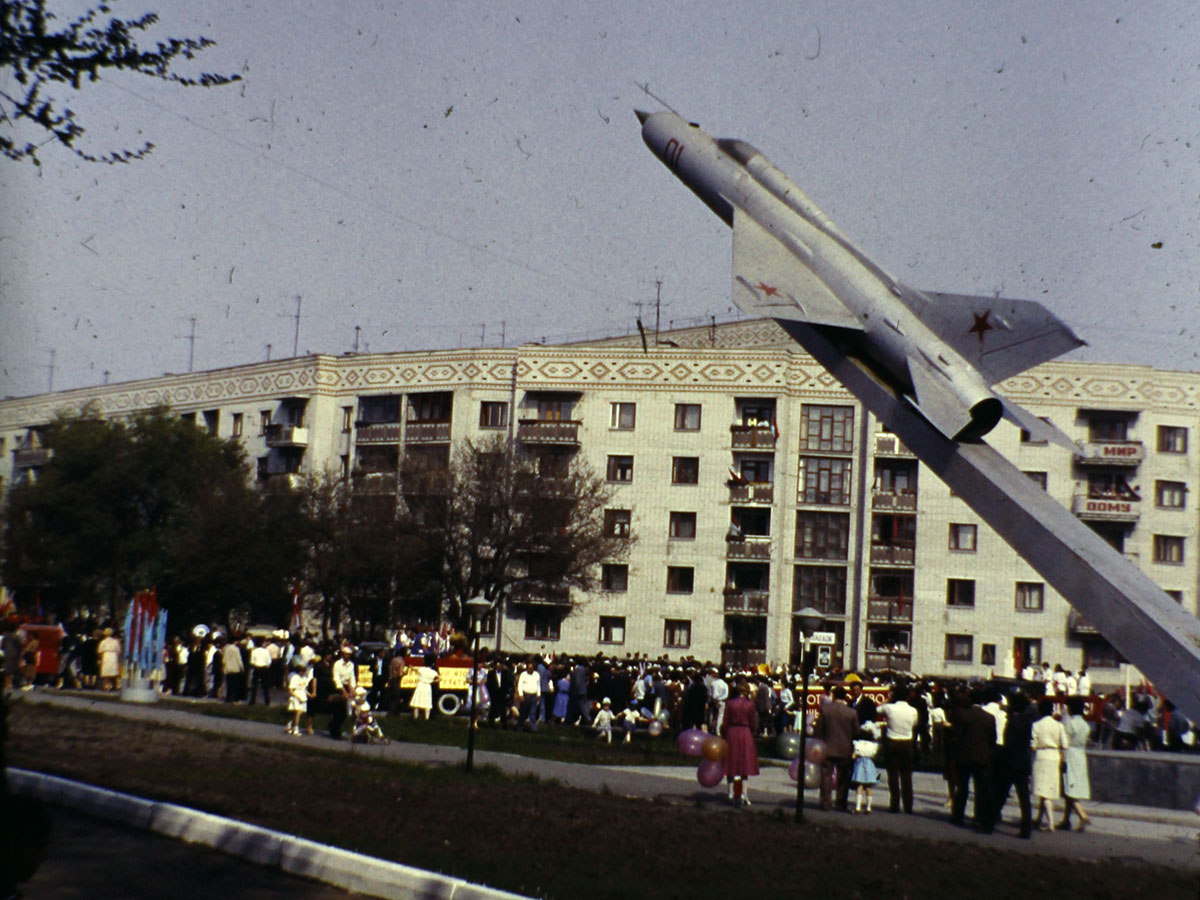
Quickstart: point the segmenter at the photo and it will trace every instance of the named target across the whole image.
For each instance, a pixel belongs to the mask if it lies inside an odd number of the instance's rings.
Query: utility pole
[[[656,307],[655,330],[655,342],[657,347],[659,341],[660,322],[661,308],[661,295],[662,279],[656,279]]]
[[[47,393],[53,393],[53,383],[55,368],[56,349],[49,349],[49,362],[47,367],[48,373],[48,384]]]
[[[271,358],[272,344],[267,342],[266,347],[266,361],[270,361]]]
[[[293,351],[293,357],[298,356],[298,344],[300,328],[302,296],[297,295],[296,299],[297,303],[296,307],[295,320],[294,344]]]
[[[178,339],[183,339],[189,341],[189,352],[188,373],[192,372],[194,363],[194,349],[196,338],[196,326],[197,320],[194,316],[189,319],[190,325],[190,330],[188,335],[175,336]]]
[[[501,323],[501,348],[504,348],[506,345],[506,321],[502,319]]]
[[[353,346],[354,353],[358,353],[359,349],[360,326],[356,325],[354,331],[355,331],[354,344],[354,348]]]
[[[486,339],[486,323],[481,323],[481,328],[480,347],[484,346]]]

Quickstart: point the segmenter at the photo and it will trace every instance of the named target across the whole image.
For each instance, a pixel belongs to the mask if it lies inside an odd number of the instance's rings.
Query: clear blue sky
[[[55,389],[186,371],[192,317],[196,318],[196,370],[292,354],[297,296],[301,298],[299,351],[341,353],[353,347],[382,351],[500,343],[577,338],[630,330],[641,303],[648,318],[661,279],[664,323],[731,316],[728,230],[643,147],[633,107],[657,108],[634,84],[643,83],[714,135],[747,139],[783,168],[873,259],[915,287],[1041,300],[1091,343],[1077,358],[1199,370],[1200,20],[1191,2],[661,3],[371,3],[120,0],[116,10],[129,18],[155,7],[168,34],[209,36],[219,43],[191,68],[243,73],[243,84],[205,91],[116,76],[72,97],[93,151],[154,141],[150,158],[125,166],[97,166],[46,146],[42,168],[0,161],[0,396],[43,392],[53,349]]]

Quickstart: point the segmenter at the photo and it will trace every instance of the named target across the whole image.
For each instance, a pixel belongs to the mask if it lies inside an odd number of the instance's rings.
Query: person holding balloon
[[[757,711],[754,703],[751,699],[752,687],[747,681],[740,681],[736,687],[735,696],[725,703],[724,719],[721,728],[721,735],[729,747],[723,761],[725,777],[729,787],[731,801],[736,808],[750,803],[745,790],[745,779],[759,774],[755,736],[758,732],[759,724]]]

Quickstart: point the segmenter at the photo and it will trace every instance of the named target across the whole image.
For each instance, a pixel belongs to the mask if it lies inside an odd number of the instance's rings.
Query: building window
[[[850,527],[850,516],[845,513],[798,511],[797,516],[795,556],[805,558],[832,559],[847,559]]]
[[[699,462],[699,457],[674,457],[672,465],[672,484],[698,484]]]
[[[972,608],[975,606],[975,581],[971,579],[947,579],[947,606]]]
[[[602,569],[602,589],[611,592],[626,592],[628,585],[628,566],[624,564],[603,564]]]
[[[207,433],[214,436],[218,435],[219,427],[219,410],[207,410],[203,412],[203,416]]]
[[[271,417],[272,415],[270,410],[260,410],[260,436],[265,436],[268,428],[271,423]]]
[[[1049,442],[1043,438],[1034,438],[1031,432],[1025,429],[1020,429],[1020,442],[1024,444],[1039,445],[1045,445]],[[1048,424],[1052,424],[1048,418],[1044,416],[1040,418]]]
[[[676,403],[674,414],[674,430],[679,431],[700,431],[701,417],[701,404],[688,404]]]
[[[606,535],[620,537],[628,537],[631,529],[631,511],[627,509],[606,509],[604,513],[604,531]]]
[[[1043,471],[1025,471],[1024,473],[1028,479],[1038,485],[1043,491],[1047,490],[1048,482],[1047,472]]]
[[[508,423],[508,403],[503,401],[481,401],[480,411],[479,428],[505,428]]]
[[[1159,563],[1179,565],[1184,563],[1184,537],[1167,535],[1153,535],[1153,554],[1154,562]]]
[[[1038,612],[1044,610],[1044,584],[1040,582],[1017,582],[1015,589],[1015,607],[1017,611]]]
[[[343,483],[349,479],[350,471],[350,458],[349,454],[344,454],[340,456],[340,476]]]
[[[852,463],[850,459],[822,457],[801,457],[799,478],[801,487],[798,502],[834,505],[849,505],[850,499]]]
[[[917,490],[917,465],[915,461],[884,459],[876,459],[874,465],[874,477],[873,490],[880,493],[907,495],[915,494]]]
[[[975,552],[977,548],[977,524],[951,523],[949,527],[949,550]]]
[[[445,423],[451,421],[451,412],[453,396],[451,392],[410,394],[408,398],[408,416],[407,421],[411,423]]]
[[[267,480],[270,474],[269,467],[269,456],[257,457],[256,464],[256,474],[257,480],[261,482]]]
[[[672,511],[670,515],[669,536],[673,539],[694,539],[696,535],[696,512],[680,512]]]
[[[635,426],[636,404],[625,402],[613,402],[611,406],[611,413],[610,428],[618,430],[633,430]]]
[[[607,459],[607,481],[612,482],[628,483],[633,481],[633,456],[611,455]]]
[[[1185,509],[1186,486],[1183,482],[1167,481],[1155,481],[1155,503],[1157,507],[1172,509]]]
[[[553,609],[531,609],[526,613],[525,628],[525,638],[536,640],[558,640],[560,635],[562,615],[561,611]]]
[[[806,451],[848,453],[853,451],[854,408],[850,406],[833,406],[806,404],[802,408],[802,428],[801,449]]]
[[[847,576],[845,567],[800,565],[794,567],[793,584],[793,612],[800,610],[807,606],[812,606],[826,615],[844,615],[846,607],[846,592]]]
[[[1176,589],[1164,589],[1164,592],[1179,605],[1183,605],[1183,591]]]
[[[664,647],[672,649],[686,649],[690,647],[691,633],[691,620],[666,619],[664,626]]]
[[[1179,426],[1160,425],[1157,429],[1157,451],[1168,453],[1186,453],[1188,442],[1188,428]]]
[[[1128,440],[1130,420],[1124,417],[1117,418],[1097,417],[1088,420],[1089,442],[1095,443],[1118,442],[1123,442]]]
[[[749,457],[738,460],[738,473],[743,481],[753,484],[768,484],[772,483],[771,462],[769,458]]]
[[[342,433],[349,433],[351,429],[353,420],[353,406],[344,406],[341,408],[342,412],[342,420],[341,427]]]
[[[231,435],[234,437],[240,437],[243,433],[243,413],[232,413],[232,426]],[[2,449],[0,449],[0,453],[2,453]]]
[[[400,423],[400,395],[388,395],[365,396],[359,397],[359,422],[365,425],[391,423]]]
[[[996,662],[996,645],[991,643],[986,643],[981,645],[981,653],[980,664],[988,666],[995,666]]]
[[[1024,668],[1030,666],[1037,667],[1041,665],[1042,659],[1042,642],[1040,638],[1028,638],[1016,637],[1013,643],[1013,654],[1016,671],[1020,673]]]
[[[599,634],[598,639],[600,643],[623,644],[625,640],[625,617],[615,616],[601,616],[599,622]]]
[[[945,638],[945,662],[964,662],[969,663],[973,661],[973,635],[947,634]]]
[[[694,586],[694,567],[668,566],[667,571],[667,592],[689,594],[693,592]]]
[[[1083,659],[1083,665],[1090,669],[1117,669],[1125,659],[1109,642],[1098,636],[1084,642],[1082,655]]]

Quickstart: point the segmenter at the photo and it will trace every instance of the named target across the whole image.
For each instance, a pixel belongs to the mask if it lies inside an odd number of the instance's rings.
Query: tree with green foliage
[[[411,454],[401,462],[401,491],[407,511],[426,546],[440,591],[444,615],[461,628],[467,627],[465,601],[481,596],[497,608],[507,600],[564,602],[570,588],[590,590],[601,562],[624,557],[633,538],[606,532],[603,512],[612,497],[607,486],[578,455],[529,454],[498,439],[478,444],[467,442],[456,447],[448,465],[430,465],[426,457]]]
[[[25,604],[35,596],[62,619],[81,609],[114,618],[136,591],[154,586],[175,623],[228,621],[236,614],[286,621],[288,580],[297,574],[303,559],[293,523],[295,507],[287,498],[261,494],[250,487],[244,450],[236,440],[219,438],[161,407],[138,415],[127,421],[102,418],[94,408],[85,408],[79,415],[59,415],[45,431],[54,455],[35,480],[10,487],[5,504],[3,580]]]
[[[47,6],[47,0],[0,0],[0,65],[12,78],[0,91],[0,117],[12,128],[23,120],[44,136],[40,143],[0,133],[0,152],[14,160],[29,160],[40,166],[38,151],[42,143],[56,142],[86,161],[110,164],[144,158],[155,146],[148,141],[138,148],[89,153],[76,143],[86,133],[74,110],[55,96],[55,91],[65,88],[77,91],[109,74],[130,73],[168,81],[187,87],[212,87],[238,81],[241,76],[203,73],[192,76],[180,75],[174,68],[181,59],[190,61],[215,42],[206,37],[186,38],[166,37],[157,39],[152,48],[139,45],[137,37],[159,23],[157,14],[151,12],[130,20],[111,16],[112,3],[103,2],[76,17],[60,20]]]

